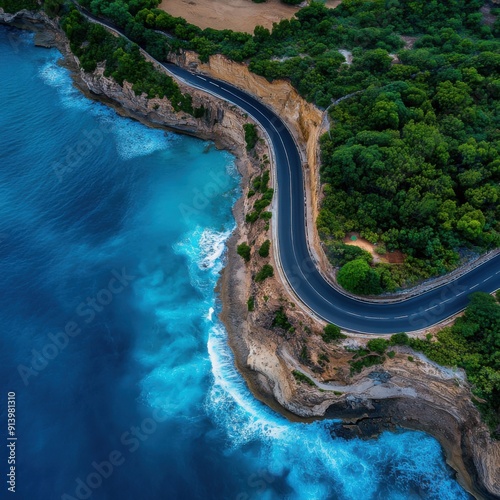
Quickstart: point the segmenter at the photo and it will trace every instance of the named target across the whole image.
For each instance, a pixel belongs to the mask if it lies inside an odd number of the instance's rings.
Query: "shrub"
[[[270,240],[266,240],[259,249],[259,251],[258,252],[261,257],[265,257],[264,258],[269,256],[270,244]]]
[[[391,336],[390,340],[390,344],[393,345],[408,345],[409,341],[409,339],[408,335],[404,332],[396,334],[395,334]]]
[[[323,341],[327,343],[330,343],[334,341],[342,339],[347,337],[345,335],[341,333],[341,328],[336,325],[330,324],[325,326],[324,331],[322,335]]]
[[[382,356],[376,355],[369,355],[364,357],[363,357],[358,360],[350,362],[351,366],[351,373],[357,373],[361,372],[363,368],[368,367],[374,366],[382,363],[384,359]]]
[[[337,276],[339,284],[348,291],[358,294],[367,295],[381,293],[380,278],[376,271],[372,269],[366,261],[366,260],[358,258],[345,264],[339,271]]]
[[[302,347],[300,355],[300,360],[304,363],[310,362],[309,353],[306,345],[304,344]]]
[[[293,370],[292,374],[296,381],[298,382],[305,383],[311,386],[315,385],[313,381],[308,377],[302,373],[296,370]]]
[[[269,221],[272,217],[272,212],[266,211],[265,211],[260,214],[260,218],[264,220]]]
[[[415,361],[414,360],[414,357],[412,356],[408,356],[408,360],[411,362]]]
[[[254,311],[255,305],[255,300],[253,296],[252,296],[248,299],[247,303],[247,307],[249,312]]]
[[[259,213],[256,211],[252,211],[252,212],[247,214],[246,217],[246,222],[250,223],[254,223],[259,217]]]
[[[247,262],[249,262],[251,249],[249,245],[245,242],[238,245],[237,250],[238,255],[239,255]]]
[[[262,199],[256,201],[254,204],[254,211],[258,212],[260,214],[264,208],[268,206],[271,203],[270,200],[264,198],[260,198]]]
[[[271,191],[272,194],[273,190],[268,190],[268,188],[267,188],[270,178],[270,174],[269,170],[266,170],[263,174],[261,179],[260,188],[261,192],[264,193],[267,191]]]
[[[248,123],[250,124],[245,124],[243,125],[245,136],[246,147],[247,151],[248,151],[252,150],[255,146],[258,140],[257,127],[253,124]]]
[[[261,282],[268,278],[268,277],[272,277],[274,275],[274,271],[272,266],[268,264],[265,264],[262,268],[255,276],[255,282]]]
[[[381,338],[376,338],[378,339],[373,339],[369,341],[368,340],[367,346],[370,351],[373,351],[382,354],[385,352],[389,344],[390,343],[386,340]]]
[[[396,353],[394,352],[396,351],[389,351],[387,354],[387,356],[391,359],[393,359],[394,358]]]
[[[19,11],[23,9],[32,10],[32,11],[37,10],[40,8],[36,0],[0,0],[0,5],[5,11],[9,13],[14,13]]]
[[[283,307],[280,307],[276,312],[272,323],[272,327],[276,327],[281,328],[287,331],[289,331],[293,328],[288,319],[283,309]]]

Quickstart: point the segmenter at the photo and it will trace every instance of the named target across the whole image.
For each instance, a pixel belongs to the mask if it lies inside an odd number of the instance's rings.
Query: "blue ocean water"
[[[254,399],[234,366],[224,329],[216,317],[219,306],[214,288],[224,261],[224,244],[235,224],[230,209],[239,195],[239,180],[232,155],[215,150],[210,143],[144,127],[85,97],[72,87],[69,73],[58,65],[58,51],[35,48],[31,35],[0,27],[0,257],[0,354],[1,498],[7,498],[7,392],[16,392],[16,499],[39,500],[86,498],[111,500],[256,499],[468,499],[446,465],[438,442],[419,432],[386,433],[374,441],[332,439],[328,421],[309,424],[290,423]]]

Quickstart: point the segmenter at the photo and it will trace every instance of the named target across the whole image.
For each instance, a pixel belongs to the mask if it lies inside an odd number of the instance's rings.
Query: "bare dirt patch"
[[[483,24],[487,25],[488,26],[493,26],[495,22],[497,17],[493,14],[491,12],[491,6],[486,4],[480,9],[480,11],[483,16]]]
[[[371,254],[375,263],[381,263],[400,264],[404,262],[404,255],[399,251],[388,252],[384,255],[380,255],[376,252],[377,246],[371,243],[367,240],[360,237],[358,233],[350,233],[343,239],[345,244],[359,247]],[[351,239],[356,236],[355,240]]]
[[[410,36],[405,36],[401,35],[401,38],[405,44],[405,49],[411,50],[418,39],[418,37]]]
[[[174,16],[185,18],[188,22],[204,29],[208,27],[220,30],[229,29],[236,31],[252,33],[257,24],[271,29],[274,22],[278,22],[283,19],[291,18],[300,7],[283,4],[280,0],[268,0],[264,3],[255,3],[250,0],[163,0],[159,7]],[[340,4],[341,0],[326,0],[327,7],[333,8]]]

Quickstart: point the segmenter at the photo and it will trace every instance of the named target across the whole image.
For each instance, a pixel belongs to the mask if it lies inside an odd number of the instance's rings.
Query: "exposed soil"
[[[365,239],[360,237],[358,233],[349,233],[344,239],[345,244],[359,247],[371,254],[375,263],[381,263],[400,264],[404,262],[404,254],[399,251],[388,252],[384,255],[379,255],[376,251],[377,247]],[[356,237],[356,241],[351,239],[352,235]]]
[[[274,22],[278,22],[283,19],[291,18],[300,7],[287,5],[278,0],[268,0],[264,3],[255,3],[251,0],[163,0],[159,7],[174,16],[184,18],[190,23],[202,28],[227,29],[244,32],[253,33],[255,26],[260,25],[271,29]],[[329,0],[325,3],[328,7],[333,8],[340,4],[341,0]]]
[[[483,24],[487,25],[488,26],[493,26],[496,20],[497,16],[491,13],[491,6],[486,4],[480,9],[480,11],[483,16]]]
[[[405,36],[401,35],[401,39],[404,41],[405,45],[405,49],[409,49],[408,50],[412,49],[415,43],[418,39],[418,37],[410,36]]]

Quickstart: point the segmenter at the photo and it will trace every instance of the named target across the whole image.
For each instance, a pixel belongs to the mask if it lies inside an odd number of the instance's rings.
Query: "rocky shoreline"
[[[66,39],[55,23],[43,14],[23,11],[14,16],[0,12],[0,22],[36,32],[36,45],[58,48],[64,56],[66,65],[72,72],[75,85],[88,96],[113,107],[120,114],[134,118],[149,126],[161,127],[215,141],[218,147],[226,149],[236,155],[242,179],[243,195],[233,208],[238,227],[228,242],[227,263],[218,286],[223,306],[221,318],[226,326],[238,369],[242,372],[255,396],[290,419],[305,421],[320,418],[341,418],[345,424],[337,429],[340,436],[374,437],[384,430],[400,427],[425,431],[438,439],[443,447],[448,463],[456,470],[459,482],[477,498],[500,498],[500,443],[492,440],[471,400],[471,392],[462,372],[440,368],[421,356],[411,363],[404,348],[400,348],[393,359],[353,376],[349,373],[349,348],[365,345],[367,337],[353,335],[338,345],[324,344],[320,335],[323,326],[294,303],[294,299],[276,276],[256,285],[251,277],[266,261],[255,250],[266,239],[272,239],[271,229],[266,228],[263,220],[251,225],[245,224],[245,215],[251,206],[247,193],[251,178],[260,172],[259,159],[269,154],[266,144],[258,144],[255,157],[247,155],[242,128],[249,119],[234,106],[181,84],[181,91],[192,93],[194,106],[202,105],[208,110],[204,118],[196,119],[184,113],[175,113],[167,99],[148,99],[136,96],[126,82],[123,87],[103,76],[103,67],[91,75],[81,72],[77,58],[71,53]],[[242,79],[231,83],[250,86],[247,90],[268,95],[279,111],[289,113],[296,125],[294,131],[308,163],[309,201],[313,200],[308,218],[314,222],[316,202],[319,195],[318,176],[317,139],[321,130],[320,116],[293,91],[255,79],[249,83],[245,75]],[[223,70],[229,77],[247,69],[217,56],[212,68],[197,63],[194,54],[184,54],[175,61],[182,65],[216,73]],[[252,261],[247,265],[236,253],[236,245],[243,241],[252,242]],[[273,317],[280,307],[285,313],[294,333],[273,326]],[[316,382],[313,386],[296,381],[291,372],[297,368]],[[255,300],[255,310],[248,311],[247,300],[251,295]],[[329,384],[339,390],[321,389]],[[271,251],[271,263],[277,268]],[[307,127],[313,122],[312,133]]]

